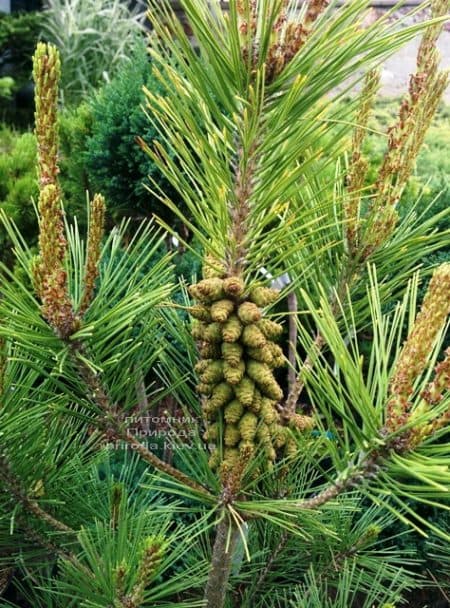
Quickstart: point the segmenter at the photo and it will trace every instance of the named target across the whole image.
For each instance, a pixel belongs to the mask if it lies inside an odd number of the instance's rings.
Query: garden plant
[[[37,12],[4,14],[0,10],[0,121],[23,127],[31,122],[33,113],[32,105],[33,99],[32,84],[30,80],[32,65],[32,56],[39,37],[42,21],[42,14]]]
[[[435,554],[448,563],[450,530],[435,525],[420,509],[449,509],[450,349],[445,349],[450,309],[450,263],[425,267],[420,261],[449,246],[450,232],[444,229],[450,210],[415,204],[399,219],[398,204],[449,79],[440,69],[436,44],[449,8],[447,0],[434,0],[429,22],[402,27],[387,14],[368,26],[365,0],[328,5],[327,0],[231,0],[226,11],[218,0],[181,0],[190,27],[189,36],[166,0],[149,0],[151,70],[159,86],[145,89],[146,111],[156,138],[139,142],[165,178],[149,179],[148,188],[185,227],[184,236],[165,220],[144,223],[130,235],[127,222],[105,234],[105,199],[99,192],[89,201],[87,237],[65,219],[59,173],[57,117],[60,56],[55,46],[39,43],[34,58],[38,179],[39,253],[35,256],[6,212],[1,217],[16,259],[16,272],[2,265],[0,312],[1,364],[0,437],[0,570],[5,606],[113,608],[164,607],[390,608],[400,606],[410,591],[426,584],[415,556],[400,549],[385,531],[400,521],[413,533],[435,535]],[[363,148],[379,84],[378,66],[387,56],[420,33],[422,37],[416,67],[394,123],[387,130],[382,164],[372,180]],[[173,255],[159,253],[168,232],[202,260],[202,274],[180,288],[174,283]],[[177,194],[172,202],[166,184]]]
[[[42,26],[42,38],[57,45],[60,52],[63,69],[61,76],[60,91],[66,104],[73,104],[81,101],[101,83],[110,80],[118,71],[121,65],[128,62],[134,46],[142,35],[145,14],[136,9],[131,9],[128,3],[117,0],[46,0]]]

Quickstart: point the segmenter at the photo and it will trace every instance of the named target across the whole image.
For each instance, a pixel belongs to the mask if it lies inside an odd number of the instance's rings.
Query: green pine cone
[[[210,311],[210,315],[213,321],[221,323],[225,323],[230,316],[234,310],[234,303],[230,300],[226,299],[222,299],[215,302],[211,305]]]
[[[243,347],[239,343],[233,342],[223,342],[221,347],[222,355],[226,363],[232,367],[236,367],[240,365],[243,355]]]
[[[245,408],[251,405],[253,401],[255,389],[255,384],[248,376],[244,376],[240,383],[234,386],[234,390],[236,397]]]
[[[237,315],[232,314],[223,326],[223,340],[228,343],[233,343],[238,341],[241,336],[243,328],[242,324]]]
[[[239,365],[235,367],[231,366],[226,362],[224,362],[223,369],[223,375],[226,381],[231,384],[234,385],[238,384],[243,379],[245,372],[245,363],[241,360]]]

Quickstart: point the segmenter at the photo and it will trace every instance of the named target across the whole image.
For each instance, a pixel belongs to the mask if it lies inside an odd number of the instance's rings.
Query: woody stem
[[[225,600],[228,583],[230,577],[233,551],[236,544],[238,532],[236,525],[224,510],[222,519],[216,529],[216,535],[212,553],[211,568],[205,590],[204,600],[205,600],[205,608],[223,608]]]

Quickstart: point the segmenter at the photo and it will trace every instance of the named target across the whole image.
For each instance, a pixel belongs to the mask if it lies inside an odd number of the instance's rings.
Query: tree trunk
[[[225,600],[232,562],[232,558],[237,539],[238,530],[234,523],[229,519],[226,513],[216,530],[216,536],[213,550],[211,568],[208,580],[206,586],[204,599],[206,600],[205,608],[223,608]]]

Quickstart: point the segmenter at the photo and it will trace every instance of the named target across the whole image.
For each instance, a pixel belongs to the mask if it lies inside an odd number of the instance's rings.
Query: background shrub
[[[173,190],[159,170],[138,145],[137,138],[141,137],[150,144],[157,136],[156,130],[150,125],[143,108],[145,101],[143,86],[154,90],[160,87],[152,75],[150,65],[144,44],[139,44],[133,53],[131,61],[119,71],[115,78],[100,91],[92,100],[64,113],[60,123],[61,143],[63,155],[62,164],[62,180],[72,208],[84,208],[85,192],[101,191],[106,198],[107,208],[112,221],[117,222],[125,216],[137,221],[157,215],[173,225],[175,220],[171,213],[148,190],[149,176],[157,182],[169,196],[175,196]]]
[[[131,48],[137,41],[143,29],[143,14],[131,9],[128,3],[118,0],[47,0],[43,24],[43,37],[58,47],[61,56],[62,70],[61,90],[65,104],[78,103],[101,84],[111,79],[119,70],[121,65],[128,62]]]
[[[4,126],[0,131],[0,209],[13,219],[27,241],[31,246],[36,242],[37,234],[37,221],[31,200],[37,197],[38,191],[36,173],[36,143],[34,135],[30,133],[18,134]],[[11,262],[7,257],[11,245],[4,230],[0,231],[0,249],[2,261]]]
[[[14,79],[8,76],[7,76],[0,78],[0,98],[6,99],[10,99],[12,96],[12,92],[14,88],[15,83]]]
[[[67,109],[61,113],[59,124],[60,145],[62,154],[61,159],[61,172],[60,177],[64,192],[65,204],[77,217],[78,223],[84,226],[86,222],[86,194],[93,195],[86,159],[86,150],[88,139],[91,135],[93,129],[92,110],[89,103],[82,103],[77,108]]]
[[[31,58],[38,40],[42,22],[42,13],[15,13],[8,15],[0,13],[0,78],[13,78],[14,82],[11,88],[11,94],[9,102],[2,99],[0,120],[10,122],[22,126],[28,125],[33,119],[33,88],[30,82],[32,62]]]

